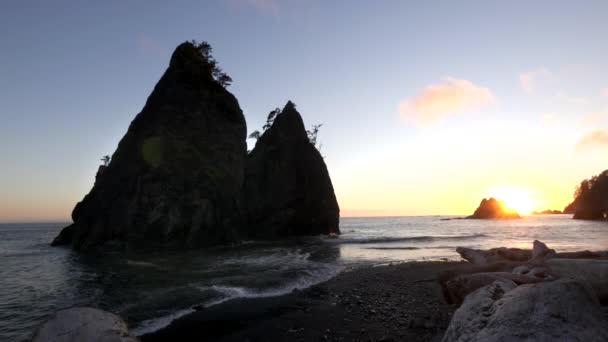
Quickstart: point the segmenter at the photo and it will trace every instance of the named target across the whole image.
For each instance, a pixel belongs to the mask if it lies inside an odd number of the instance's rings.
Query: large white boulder
[[[585,282],[589,284],[601,302],[608,302],[608,260],[594,259],[552,259],[546,261],[546,265],[549,267],[551,274],[557,277],[577,279]]]
[[[545,280],[542,278],[531,277],[529,276],[506,272],[482,272],[480,273],[468,274],[456,276],[446,282],[444,287],[450,299],[454,303],[462,303],[466,296],[478,289],[484,286],[489,285],[498,280],[510,280],[518,285],[523,284],[527,284],[540,282]]]
[[[543,341],[597,342],[608,341],[608,322],[599,305],[597,298],[586,283],[574,280],[561,280],[518,286],[510,280],[499,280],[489,285],[481,288],[467,296],[461,307],[456,311],[443,339],[444,342],[454,342]]]
[[[72,308],[58,311],[37,330],[31,342],[79,342],[83,341],[92,342],[137,342],[138,339],[130,335],[126,324],[119,316],[102,310],[86,307]]]

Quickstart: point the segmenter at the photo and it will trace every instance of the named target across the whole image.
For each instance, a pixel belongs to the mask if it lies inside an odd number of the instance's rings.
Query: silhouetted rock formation
[[[515,211],[511,209],[506,208],[503,201],[499,201],[494,198],[484,199],[480,203],[479,207],[475,211],[473,215],[466,217],[472,219],[511,219],[520,218],[520,215]]]
[[[72,213],[73,224],[64,228],[51,245],[69,245],[80,250],[106,248],[191,248],[236,242],[240,235],[271,237],[339,233],[339,208],[324,160],[308,137],[301,118],[290,101],[275,119],[273,125],[260,137],[255,149],[247,157],[246,142],[246,123],[236,98],[223,87],[232,80],[218,68],[209,45],[186,42],[176,48],[168,68],[154,89],[141,112],[136,116],[111,159],[105,158],[98,170],[93,188],[75,207]],[[245,172],[248,178],[245,185]]]
[[[535,215],[547,215],[562,214],[562,212],[558,210],[544,210],[544,211],[537,212],[539,211],[533,211],[532,214]]]
[[[573,219],[598,220],[602,220],[608,218],[608,169],[599,175],[594,176],[590,179],[583,180],[577,188],[575,192],[575,200],[564,209],[564,213],[574,214]]]
[[[339,209],[330,178],[323,158],[313,144],[309,142],[303,121],[293,103],[288,102],[271,126],[259,139],[247,162],[245,188],[245,200],[248,216],[247,234],[251,236],[282,236],[339,233]]]
[[[566,206],[562,212],[564,213],[562,214],[574,214],[576,210],[577,203],[576,198],[575,200]]]
[[[212,77],[213,66],[192,43],[183,43],[176,48],[168,68],[154,89],[141,112],[136,116],[115,152],[109,165],[100,170],[93,188],[74,209],[72,216],[74,223],[64,229],[52,245],[71,245],[78,249],[115,245],[131,247],[143,246],[196,247],[233,241],[238,227],[246,153],[246,123],[236,98]]]

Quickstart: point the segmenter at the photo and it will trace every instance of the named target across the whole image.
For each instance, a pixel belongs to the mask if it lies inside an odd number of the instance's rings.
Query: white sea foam
[[[204,307],[209,307],[220,304],[233,299],[242,298],[262,298],[280,296],[291,292],[295,290],[302,290],[330,279],[339,273],[344,268],[336,266],[324,267],[314,271],[308,271],[306,275],[298,279],[283,286],[265,289],[256,289],[238,286],[213,285],[209,286],[198,286],[197,288],[203,292],[211,291],[217,294],[217,298],[200,304]],[[195,311],[190,308],[179,310],[168,315],[143,321],[135,327],[131,329],[132,333],[138,336],[159,330],[169,325],[172,321]]]
[[[194,310],[190,308],[177,311],[168,315],[143,321],[137,326],[129,330],[134,335],[139,336],[156,331],[165,327],[169,325],[172,321],[188,314],[194,312]]]
[[[201,290],[212,290],[221,294],[223,298],[216,299],[203,304],[203,306],[208,307],[222,303],[232,299],[241,298],[259,298],[279,296],[289,293],[295,290],[301,290],[325,281],[330,279],[340,272],[343,267],[335,267],[333,268],[328,268],[322,271],[317,272],[313,272],[314,274],[302,277],[296,281],[289,283],[283,286],[266,289],[254,289],[245,287],[216,285],[200,287]]]

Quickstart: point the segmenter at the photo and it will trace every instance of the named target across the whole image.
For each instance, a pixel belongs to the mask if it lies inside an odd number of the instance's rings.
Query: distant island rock
[[[521,218],[519,214],[514,210],[506,208],[504,201],[500,201],[494,198],[488,198],[490,199],[483,198],[480,204],[473,214],[467,217],[469,219],[514,219]]]
[[[572,214],[574,219],[591,220],[604,220],[608,219],[608,170],[605,170],[600,174],[584,180],[576,188],[573,201],[569,205],[565,207],[563,213]]]
[[[288,102],[273,122],[271,127],[262,134],[248,157],[245,174],[245,202],[248,215],[248,235],[255,237],[272,236],[306,235],[339,233],[339,208],[329,174],[323,158],[318,150],[309,140],[302,118],[292,102]]]
[[[535,215],[549,215],[562,214],[562,211],[556,210],[549,210],[551,209],[538,212],[540,211],[533,211],[532,214]]]
[[[65,227],[51,245],[68,245],[78,250],[97,249],[195,248],[237,242],[242,236],[273,235],[283,236],[339,233],[339,209],[326,166],[318,151],[307,140],[301,117],[290,102],[248,158],[246,140],[246,122],[237,100],[225,87],[230,78],[219,70],[208,45],[185,42],[177,47],[171,58],[170,65],[155,87],[141,112],[136,116],[111,159],[99,168],[93,188],[75,207],[72,213],[73,224]],[[251,178],[245,182],[245,170]]]

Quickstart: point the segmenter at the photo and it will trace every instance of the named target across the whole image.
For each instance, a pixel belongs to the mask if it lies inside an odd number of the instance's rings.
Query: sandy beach
[[[345,272],[326,282],[302,291],[296,291],[283,296],[267,298],[238,299],[200,310],[176,320],[166,328],[141,337],[143,342],[158,341],[343,341],[440,341],[457,306],[446,301],[439,280],[445,272],[461,273],[471,269],[472,265],[466,262],[410,262],[399,264],[362,268]]]

